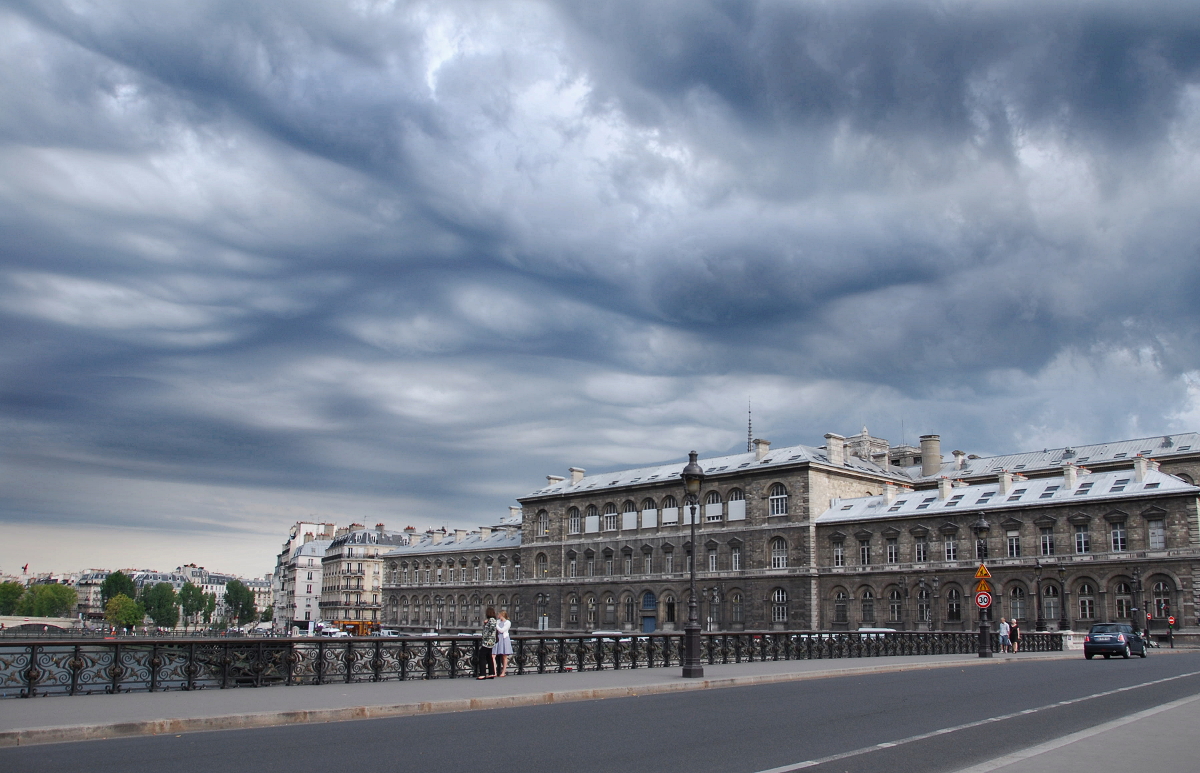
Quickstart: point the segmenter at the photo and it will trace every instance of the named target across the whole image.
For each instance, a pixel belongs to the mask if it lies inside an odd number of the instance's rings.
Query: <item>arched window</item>
[[[604,625],[610,628],[616,624],[616,604],[614,596],[610,595],[605,596],[604,603]]]
[[[930,591],[926,588],[922,588],[918,591],[917,598],[917,612],[919,622],[929,623],[931,619],[930,596]]]
[[[543,578],[548,577],[548,559],[545,553],[539,553],[536,557],[535,561],[537,569],[537,574],[539,578]]]
[[[710,491],[706,497],[705,504],[721,504],[722,502],[721,497],[718,491]]]
[[[585,518],[598,517],[599,513],[598,508],[594,505],[589,505],[586,509],[585,514]]]
[[[1116,612],[1117,619],[1129,619],[1132,614],[1132,593],[1131,586],[1127,583],[1122,582],[1117,584],[1114,589]]]
[[[589,596],[585,599],[586,615],[586,620],[589,627],[594,628],[597,620],[597,603],[595,597]]]
[[[1022,620],[1027,619],[1026,610],[1026,593],[1024,588],[1016,586],[1010,589],[1010,616]]]
[[[786,623],[788,620],[788,596],[786,591],[781,588],[776,588],[772,594],[772,623]]]
[[[1045,618],[1053,620],[1059,618],[1060,609],[1059,605],[1060,597],[1060,592],[1057,586],[1050,585],[1043,586],[1043,613]]]
[[[875,617],[874,595],[872,590],[867,589],[862,592],[861,599],[861,606],[862,614],[861,621],[864,623],[875,623]]]
[[[636,609],[635,601],[633,595],[626,595],[623,601],[624,615],[624,622],[631,625],[634,622]]]
[[[946,621],[961,621],[962,617],[961,592],[958,589],[952,588],[947,591],[946,598],[947,608]]]
[[[731,594],[730,598],[732,621],[735,623],[740,623],[744,621],[743,604],[743,596],[739,591]]]
[[[889,620],[893,622],[898,622],[902,620],[902,595],[899,589],[892,589],[889,593]]]
[[[635,504],[632,500],[626,500],[623,506],[622,513],[633,513],[637,512]]]
[[[673,595],[667,594],[663,600],[665,622],[672,623],[676,622],[676,601]]]
[[[770,544],[771,566],[772,569],[779,569],[787,567],[787,543],[783,538],[777,537],[772,540]]]
[[[730,491],[728,497],[728,501],[732,502],[735,501],[744,501],[744,495],[741,489],[735,488]]]
[[[615,503],[608,503],[605,508],[602,527],[604,531],[613,531],[617,530],[617,511]]]
[[[656,504],[653,499],[648,498],[643,501],[642,506],[642,510],[656,510]]]
[[[1165,618],[1170,615],[1171,597],[1171,591],[1167,583],[1161,581],[1154,584],[1153,589],[1153,613],[1155,618]]]
[[[571,507],[568,512],[568,534],[578,534],[582,532],[582,522],[579,509],[576,507]]]
[[[541,510],[537,516],[537,535],[542,537],[549,536],[550,532],[549,521],[549,516],[546,510]]]
[[[535,599],[535,612],[537,619],[537,626],[539,630],[544,630],[548,628],[548,607],[549,599],[546,594],[538,594]]]
[[[568,600],[568,622],[572,624],[577,624],[579,621],[579,617],[580,605],[578,596],[571,595]]]
[[[835,592],[834,601],[834,623],[848,623],[848,605],[849,595],[843,590],[839,590]]]
[[[1095,603],[1093,586],[1089,583],[1084,582],[1079,586],[1078,591],[1079,618],[1083,620],[1090,620],[1095,618]]]
[[[664,498],[662,504],[662,508],[665,509],[677,508],[678,506],[676,498],[669,495]]]
[[[642,594],[642,610],[652,611],[656,610],[657,600],[655,594],[649,590]]]
[[[519,623],[521,616],[521,610],[520,595],[514,595],[511,600],[511,604],[509,610],[509,615],[512,626],[516,627]]]
[[[782,483],[777,483],[771,486],[769,496],[769,514],[773,516],[787,515],[788,511],[788,496],[786,487]]]
[[[409,601],[407,595],[400,598],[400,623],[406,625],[409,623]]]

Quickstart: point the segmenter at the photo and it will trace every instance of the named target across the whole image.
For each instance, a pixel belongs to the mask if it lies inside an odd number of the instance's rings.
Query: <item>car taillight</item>
[[[1118,637],[1118,642],[1123,643],[1126,641],[1124,634],[1119,634]]]

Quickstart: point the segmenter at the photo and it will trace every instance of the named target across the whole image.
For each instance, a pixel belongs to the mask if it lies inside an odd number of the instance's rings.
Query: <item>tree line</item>
[[[209,625],[213,622],[218,600],[215,592],[206,593],[197,585],[187,581],[177,593],[172,584],[165,582],[144,586],[139,593],[132,578],[119,570],[109,575],[100,586],[101,603],[106,621],[117,628],[131,628],[142,624],[148,616],[158,628],[174,628],[182,621],[185,629],[190,625]],[[76,589],[60,584],[37,584],[27,588],[16,582],[0,582],[0,615],[22,615],[44,617],[61,617],[73,615],[77,602]],[[226,621],[242,625],[259,618],[252,590],[239,580],[233,580],[226,584],[225,597]],[[268,608],[263,614],[263,620],[270,620]]]

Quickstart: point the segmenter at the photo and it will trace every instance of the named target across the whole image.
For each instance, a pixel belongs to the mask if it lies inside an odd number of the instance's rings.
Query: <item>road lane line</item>
[[[820,758],[759,771],[756,773],[790,773],[823,764],[915,742],[942,735],[969,729],[1051,709],[1118,694],[1125,692],[1194,676],[1200,676],[1200,670],[1182,674],[1057,702],[1031,709],[1026,709],[915,735],[893,741],[881,743]],[[1200,695],[1186,700],[1200,699]]]
[[[1200,700],[1200,694],[1141,711],[1123,718],[1115,720],[1035,746],[957,771],[955,773],[988,773],[1004,767],[1063,747],[1085,739],[1191,703]]]

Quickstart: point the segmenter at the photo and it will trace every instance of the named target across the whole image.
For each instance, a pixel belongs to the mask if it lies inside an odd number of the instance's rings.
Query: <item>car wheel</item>
[[[1121,654],[1124,659],[1129,659],[1130,655],[1130,648],[1128,644],[1126,644]]]
[[[1085,652],[1085,659],[1091,660],[1094,656],[1094,653],[1091,653]]]

